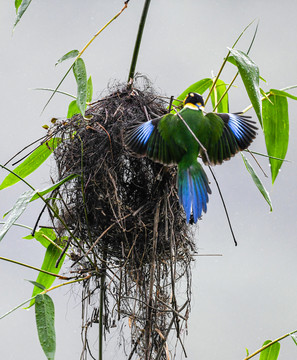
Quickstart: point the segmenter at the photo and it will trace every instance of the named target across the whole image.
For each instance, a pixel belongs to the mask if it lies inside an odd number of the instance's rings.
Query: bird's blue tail
[[[207,194],[211,194],[211,189],[210,189],[207,176],[201,165],[197,162],[192,165],[186,168],[179,166],[178,171],[178,193],[180,204],[182,204],[186,214],[187,223],[190,221],[191,213],[193,213],[193,218],[195,224],[200,217],[202,216],[202,211],[206,213],[207,209],[207,204],[209,199]]]

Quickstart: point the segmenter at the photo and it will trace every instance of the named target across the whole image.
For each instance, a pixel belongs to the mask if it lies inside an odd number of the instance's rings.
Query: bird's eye
[[[192,93],[188,94],[192,97],[194,97],[194,94]]]

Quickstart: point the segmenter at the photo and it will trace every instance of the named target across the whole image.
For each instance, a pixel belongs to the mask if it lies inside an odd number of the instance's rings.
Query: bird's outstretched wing
[[[145,155],[155,161],[165,164],[177,164],[181,159],[185,152],[186,151],[176,144],[171,135],[178,121],[179,121],[175,115],[171,114],[168,114],[160,119],[155,119],[136,125],[127,132],[125,141],[128,147],[137,154]]]
[[[257,128],[254,121],[250,120],[250,116],[244,116],[239,113],[209,113],[205,115],[209,119],[211,127],[211,131],[214,135],[210,136],[208,144],[206,144],[207,154],[209,159],[212,164],[221,164],[224,160],[228,160],[238,152],[248,148],[248,147],[256,136],[256,132]],[[207,163],[207,156],[201,149],[200,153],[204,162]],[[223,130],[218,138],[216,129],[221,127],[223,123]]]

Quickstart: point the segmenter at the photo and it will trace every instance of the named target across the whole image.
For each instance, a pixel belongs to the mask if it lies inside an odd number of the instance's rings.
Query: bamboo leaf
[[[92,100],[93,94],[93,87],[92,80],[91,76],[90,76],[87,82],[87,100],[86,100],[89,104]]]
[[[71,117],[77,114],[80,114],[80,110],[77,104],[77,101],[75,100],[71,102],[70,103],[68,107],[67,117],[68,119],[73,118]]]
[[[55,356],[56,346],[56,338],[54,321],[55,319],[55,313],[54,304],[51,298],[46,294],[40,294],[36,297],[35,306],[35,312],[36,322],[39,340],[45,354],[48,360],[54,360]]]
[[[273,210],[272,205],[272,203],[268,192],[267,191],[251,165],[248,160],[242,152],[241,151],[241,155],[243,159],[245,165],[252,178],[258,189],[260,191],[264,198],[266,200],[270,207],[270,211],[272,211]]]
[[[287,151],[289,139],[289,128],[288,105],[287,98],[283,96],[275,95],[270,96],[270,101],[266,100],[267,99],[263,100],[263,126],[266,146],[268,155],[276,158],[285,159]],[[278,160],[270,158],[271,171],[272,181],[273,184],[282,165],[283,160]]]
[[[285,91],[274,89],[270,89],[270,94],[275,95],[286,97],[290,98],[294,100],[297,100],[297,97],[292,95],[289,93]]]
[[[73,71],[77,84],[77,104],[79,108],[82,115],[84,116],[85,112],[87,97],[87,77],[86,68],[83,59],[79,58],[75,61],[75,62],[73,66]]]
[[[35,286],[36,286],[42,290],[45,290],[46,289],[43,285],[38,283],[38,282],[30,280],[26,280],[29,282]]]
[[[79,52],[78,50],[72,50],[70,51],[64,55],[59,59],[57,61],[55,64],[55,66],[59,64],[68,59],[73,58],[78,56]]]
[[[54,191],[56,189],[65,183],[79,176],[76,174],[72,174],[68,176],[60,181],[45,189],[37,192],[39,193],[37,194],[35,194],[30,201],[30,202],[35,201],[35,200],[40,198],[39,194],[40,195],[43,196],[50,192]]]
[[[20,217],[25,210],[32,197],[37,192],[34,190],[29,190],[25,192],[18,198],[18,199],[14,206],[9,213],[9,215],[6,221],[2,227],[0,231],[0,241],[1,241],[8,231],[13,225],[16,220]]]
[[[30,240],[34,239],[38,241],[40,244],[46,248],[52,243],[43,236],[44,235],[53,241],[57,240],[56,239],[56,235],[53,229],[47,228],[40,228],[39,230],[35,231],[34,236],[30,235],[23,237],[23,239]]]
[[[212,79],[208,78],[206,78],[201,80],[191,85],[178,96],[176,101],[175,99],[172,104],[175,106],[180,106],[181,102],[177,100],[181,100],[182,102],[188,94],[188,93],[193,92],[194,92],[198,93],[202,95],[212,84]]]
[[[242,51],[229,48],[240,74],[248,95],[261,125],[262,126],[261,100],[260,90],[259,85],[259,69],[257,65],[244,53]]]
[[[16,14],[18,11],[18,9],[22,2],[22,0],[15,0],[15,4]]]
[[[278,341],[267,348],[261,351],[259,360],[277,360],[279,354],[280,348],[280,344]],[[270,341],[272,340],[268,340],[263,343],[262,347],[272,342]]]
[[[220,79],[218,79],[214,88],[211,94],[211,99],[213,108],[215,108],[216,105],[219,101],[226,90],[226,86],[225,82]],[[217,108],[217,112],[222,113],[228,113],[229,111],[228,99],[228,95],[227,93],[219,104]]]
[[[61,268],[65,258],[65,254],[59,263],[59,265],[56,269],[55,265],[61,253],[61,252],[57,247],[52,244],[50,244],[47,248],[44,259],[41,269],[56,274],[58,274]],[[47,289],[52,285],[56,277],[42,272],[39,272],[36,282],[37,282],[42,285]],[[33,297],[38,294],[42,291],[39,287],[35,286],[33,290],[32,297]],[[32,299],[29,306],[30,307],[35,303],[35,299]]]
[[[15,5],[17,12],[16,18],[15,21],[13,28],[14,29],[21,18],[24,14],[31,2],[31,0],[24,0],[20,3],[21,2],[17,0],[16,2],[15,0]]]
[[[297,344],[297,336],[296,332],[291,333],[290,335],[292,339],[296,346]]]
[[[14,173],[23,178],[24,178],[33,172],[51,155],[53,151],[61,142],[61,138],[52,138],[47,142],[42,144],[29,156],[14,170]],[[3,181],[0,186],[0,190],[6,188],[15,184],[21,180],[11,172]]]

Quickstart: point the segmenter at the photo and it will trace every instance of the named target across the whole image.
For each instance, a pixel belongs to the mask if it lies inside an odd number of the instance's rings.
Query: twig
[[[297,332],[297,330],[295,330],[280,337],[272,341],[259,349],[250,355],[245,358],[244,359],[244,360],[248,360],[252,358],[256,355],[272,345],[277,342],[282,340],[287,337],[292,335],[293,334]]]
[[[52,273],[36,267],[23,263],[22,263],[18,261],[3,257],[0,256],[0,260],[8,261],[9,262],[19,265],[35,270],[46,274],[49,275],[56,277],[60,279],[67,280],[69,280],[69,277],[65,277],[58,274]]]
[[[265,173],[265,172],[264,170],[259,163],[256,158],[253,154],[249,149],[246,149],[250,154],[253,158],[256,163],[266,178],[269,176]]]
[[[225,204],[224,199],[222,194],[218,183],[213,171],[210,166],[208,166],[211,173],[214,179],[220,195],[223,205],[228,222],[229,226],[233,239],[235,246],[237,246],[237,242],[234,234],[230,219],[228,213],[227,208]]]

